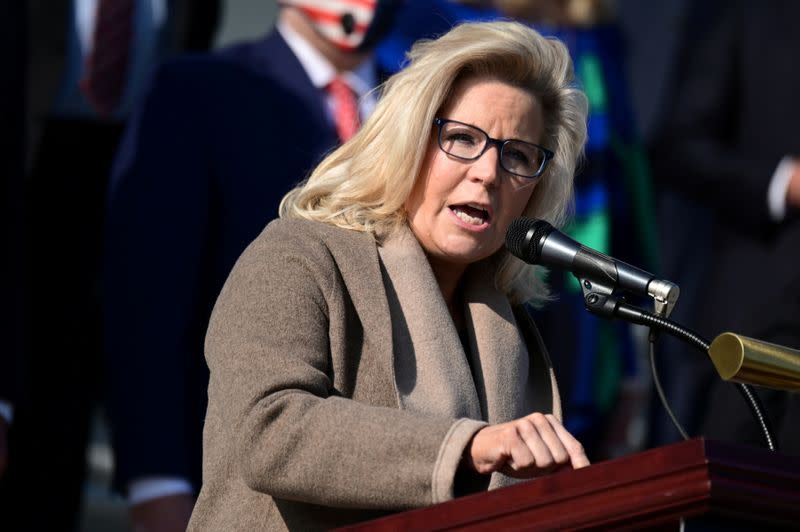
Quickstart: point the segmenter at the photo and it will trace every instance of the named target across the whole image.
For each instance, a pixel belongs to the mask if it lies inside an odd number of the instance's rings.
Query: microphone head
[[[538,264],[540,256],[542,244],[546,236],[554,230],[553,226],[544,220],[528,218],[519,218],[512,221],[507,230],[505,241],[506,247],[513,255],[530,264]]]

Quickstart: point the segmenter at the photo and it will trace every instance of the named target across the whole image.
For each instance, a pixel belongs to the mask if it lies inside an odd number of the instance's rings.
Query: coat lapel
[[[361,353],[358,368],[359,375],[368,375],[368,378],[355,378],[353,384],[352,397],[372,404],[396,408],[400,406],[393,371],[392,336],[391,318],[382,280],[379,260],[374,238],[371,234],[353,231],[345,231],[320,224],[320,229],[328,232],[326,242],[336,262],[360,323],[356,329],[363,332],[363,340],[364,348]]]
[[[450,416],[455,418],[466,417],[479,420],[484,418],[469,366],[454,325],[426,257],[410,230],[405,226],[388,238],[379,249],[392,324],[395,380],[402,408],[415,411]]]
[[[471,349],[472,365],[475,370],[479,397],[482,409],[490,423],[503,423],[531,413],[535,407],[530,400],[529,373],[529,358],[527,350],[516,323],[511,306],[506,297],[494,287],[494,271],[487,263],[477,263],[468,270],[464,283],[464,299]]]

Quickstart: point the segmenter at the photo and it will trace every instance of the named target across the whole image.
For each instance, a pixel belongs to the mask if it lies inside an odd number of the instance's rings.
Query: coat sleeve
[[[211,373],[209,392],[209,418],[222,419],[218,435],[213,422],[206,424],[206,444],[219,447],[205,451],[213,453],[235,445],[237,475],[252,489],[275,497],[334,507],[398,509],[423,506],[453,497],[453,480],[464,449],[474,433],[485,424],[477,421],[434,416],[366,404],[340,395],[335,384],[335,369],[358,363],[360,339],[345,337],[349,344],[348,360],[336,360],[329,346],[330,335],[341,334],[342,313],[349,312],[341,280],[329,251],[319,240],[271,231],[272,225],[241,256],[217,302],[206,339],[206,355]]]

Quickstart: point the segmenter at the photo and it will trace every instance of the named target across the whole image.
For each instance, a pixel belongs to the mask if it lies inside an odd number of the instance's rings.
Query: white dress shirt
[[[792,175],[794,171],[795,163],[792,158],[786,156],[781,160],[772,177],[768,190],[768,198],[767,198],[770,216],[774,222],[779,223],[786,217],[786,197]]]

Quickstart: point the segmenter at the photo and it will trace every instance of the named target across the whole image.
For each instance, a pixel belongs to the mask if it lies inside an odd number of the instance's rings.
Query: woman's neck
[[[463,329],[465,322],[463,304],[460,287],[466,265],[461,265],[440,261],[428,255],[428,259],[440,290],[451,316],[458,330]]]

